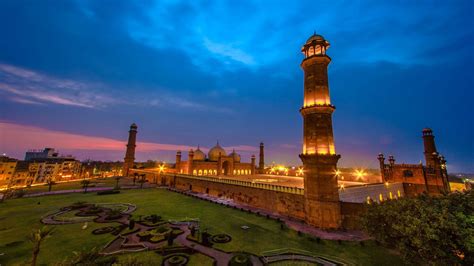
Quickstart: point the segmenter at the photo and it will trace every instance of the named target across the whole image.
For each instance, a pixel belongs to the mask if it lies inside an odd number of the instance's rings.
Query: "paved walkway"
[[[187,191],[183,191],[175,189],[170,188],[169,190],[181,193],[220,204],[237,208],[246,211],[250,211],[254,213],[259,212],[259,214],[264,216],[268,215],[274,219],[279,219],[287,225],[291,229],[323,239],[334,240],[338,240],[359,241],[368,240],[369,238],[367,235],[360,231],[328,231],[316,228],[307,224],[303,221],[288,217],[289,216],[283,216],[276,213],[269,212],[268,210],[257,208],[250,206],[237,203],[230,199],[224,199],[216,197],[211,196],[207,194]]]

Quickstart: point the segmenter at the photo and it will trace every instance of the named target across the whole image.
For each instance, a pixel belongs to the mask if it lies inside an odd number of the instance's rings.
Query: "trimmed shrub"
[[[107,195],[114,194],[118,194],[121,192],[118,190],[105,190],[103,191],[99,191],[98,190],[97,195]]]

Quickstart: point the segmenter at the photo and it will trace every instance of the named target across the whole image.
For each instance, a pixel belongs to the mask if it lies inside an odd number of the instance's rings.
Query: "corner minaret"
[[[427,167],[436,168],[439,164],[439,155],[437,151],[434,139],[433,131],[429,128],[425,128],[424,130],[423,128],[422,134],[424,145],[424,153]]]
[[[264,174],[265,167],[264,158],[264,143],[262,142],[260,143],[259,160],[259,165],[258,170],[259,174]]]
[[[135,158],[136,138],[137,130],[137,126],[134,122],[130,127],[129,134],[128,142],[126,146],[127,147],[125,156],[124,161],[123,172],[123,176],[128,176],[129,174],[129,169],[133,167]]]
[[[305,200],[306,222],[319,228],[339,228],[341,224],[341,213],[336,172],[337,168],[337,163],[340,157],[335,152],[332,123],[332,114],[335,109],[330,100],[327,69],[331,59],[326,53],[329,43],[323,36],[314,34],[307,40],[302,49],[304,56],[301,66],[304,72],[304,99],[303,106],[300,110],[303,117],[303,151],[300,155],[304,169],[304,186]]]

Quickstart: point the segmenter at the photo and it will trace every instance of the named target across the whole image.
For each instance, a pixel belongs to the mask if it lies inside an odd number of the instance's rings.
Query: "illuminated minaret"
[[[306,222],[319,228],[339,228],[341,224],[341,213],[336,172],[337,168],[337,163],[340,157],[335,152],[332,123],[332,114],[335,108],[330,101],[327,68],[331,58],[325,54],[329,44],[321,35],[314,34],[307,40],[302,49],[304,56],[301,66],[304,72],[304,101],[303,106],[300,110],[304,120],[303,133],[303,150],[300,156],[303,163]]]
[[[137,126],[134,122],[130,127],[129,134],[128,142],[126,146],[127,147],[125,156],[124,161],[123,172],[123,176],[128,176],[129,174],[129,169],[133,167],[135,158],[136,138],[137,130]]]

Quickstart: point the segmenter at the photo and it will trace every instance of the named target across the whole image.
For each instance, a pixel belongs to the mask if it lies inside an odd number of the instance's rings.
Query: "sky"
[[[173,162],[176,150],[186,151],[199,145],[206,151],[218,141],[230,152],[235,148],[247,162],[252,154],[257,154],[260,141],[265,143],[266,163],[299,164],[302,142],[302,118],[298,111],[303,101],[303,79],[301,45],[316,31],[332,44],[326,53],[333,59],[328,69],[331,101],[337,108],[333,117],[336,152],[342,155],[339,166],[378,167],[377,154],[395,155],[397,162],[418,163],[423,159],[422,128],[433,128],[438,151],[446,157],[450,172],[474,172],[473,107],[474,63],[474,1],[199,1],[45,0],[2,0],[0,4],[0,152],[22,160],[25,150],[53,147],[65,154],[74,154],[78,159],[123,160],[130,123],[138,124],[137,160],[162,160]]]

